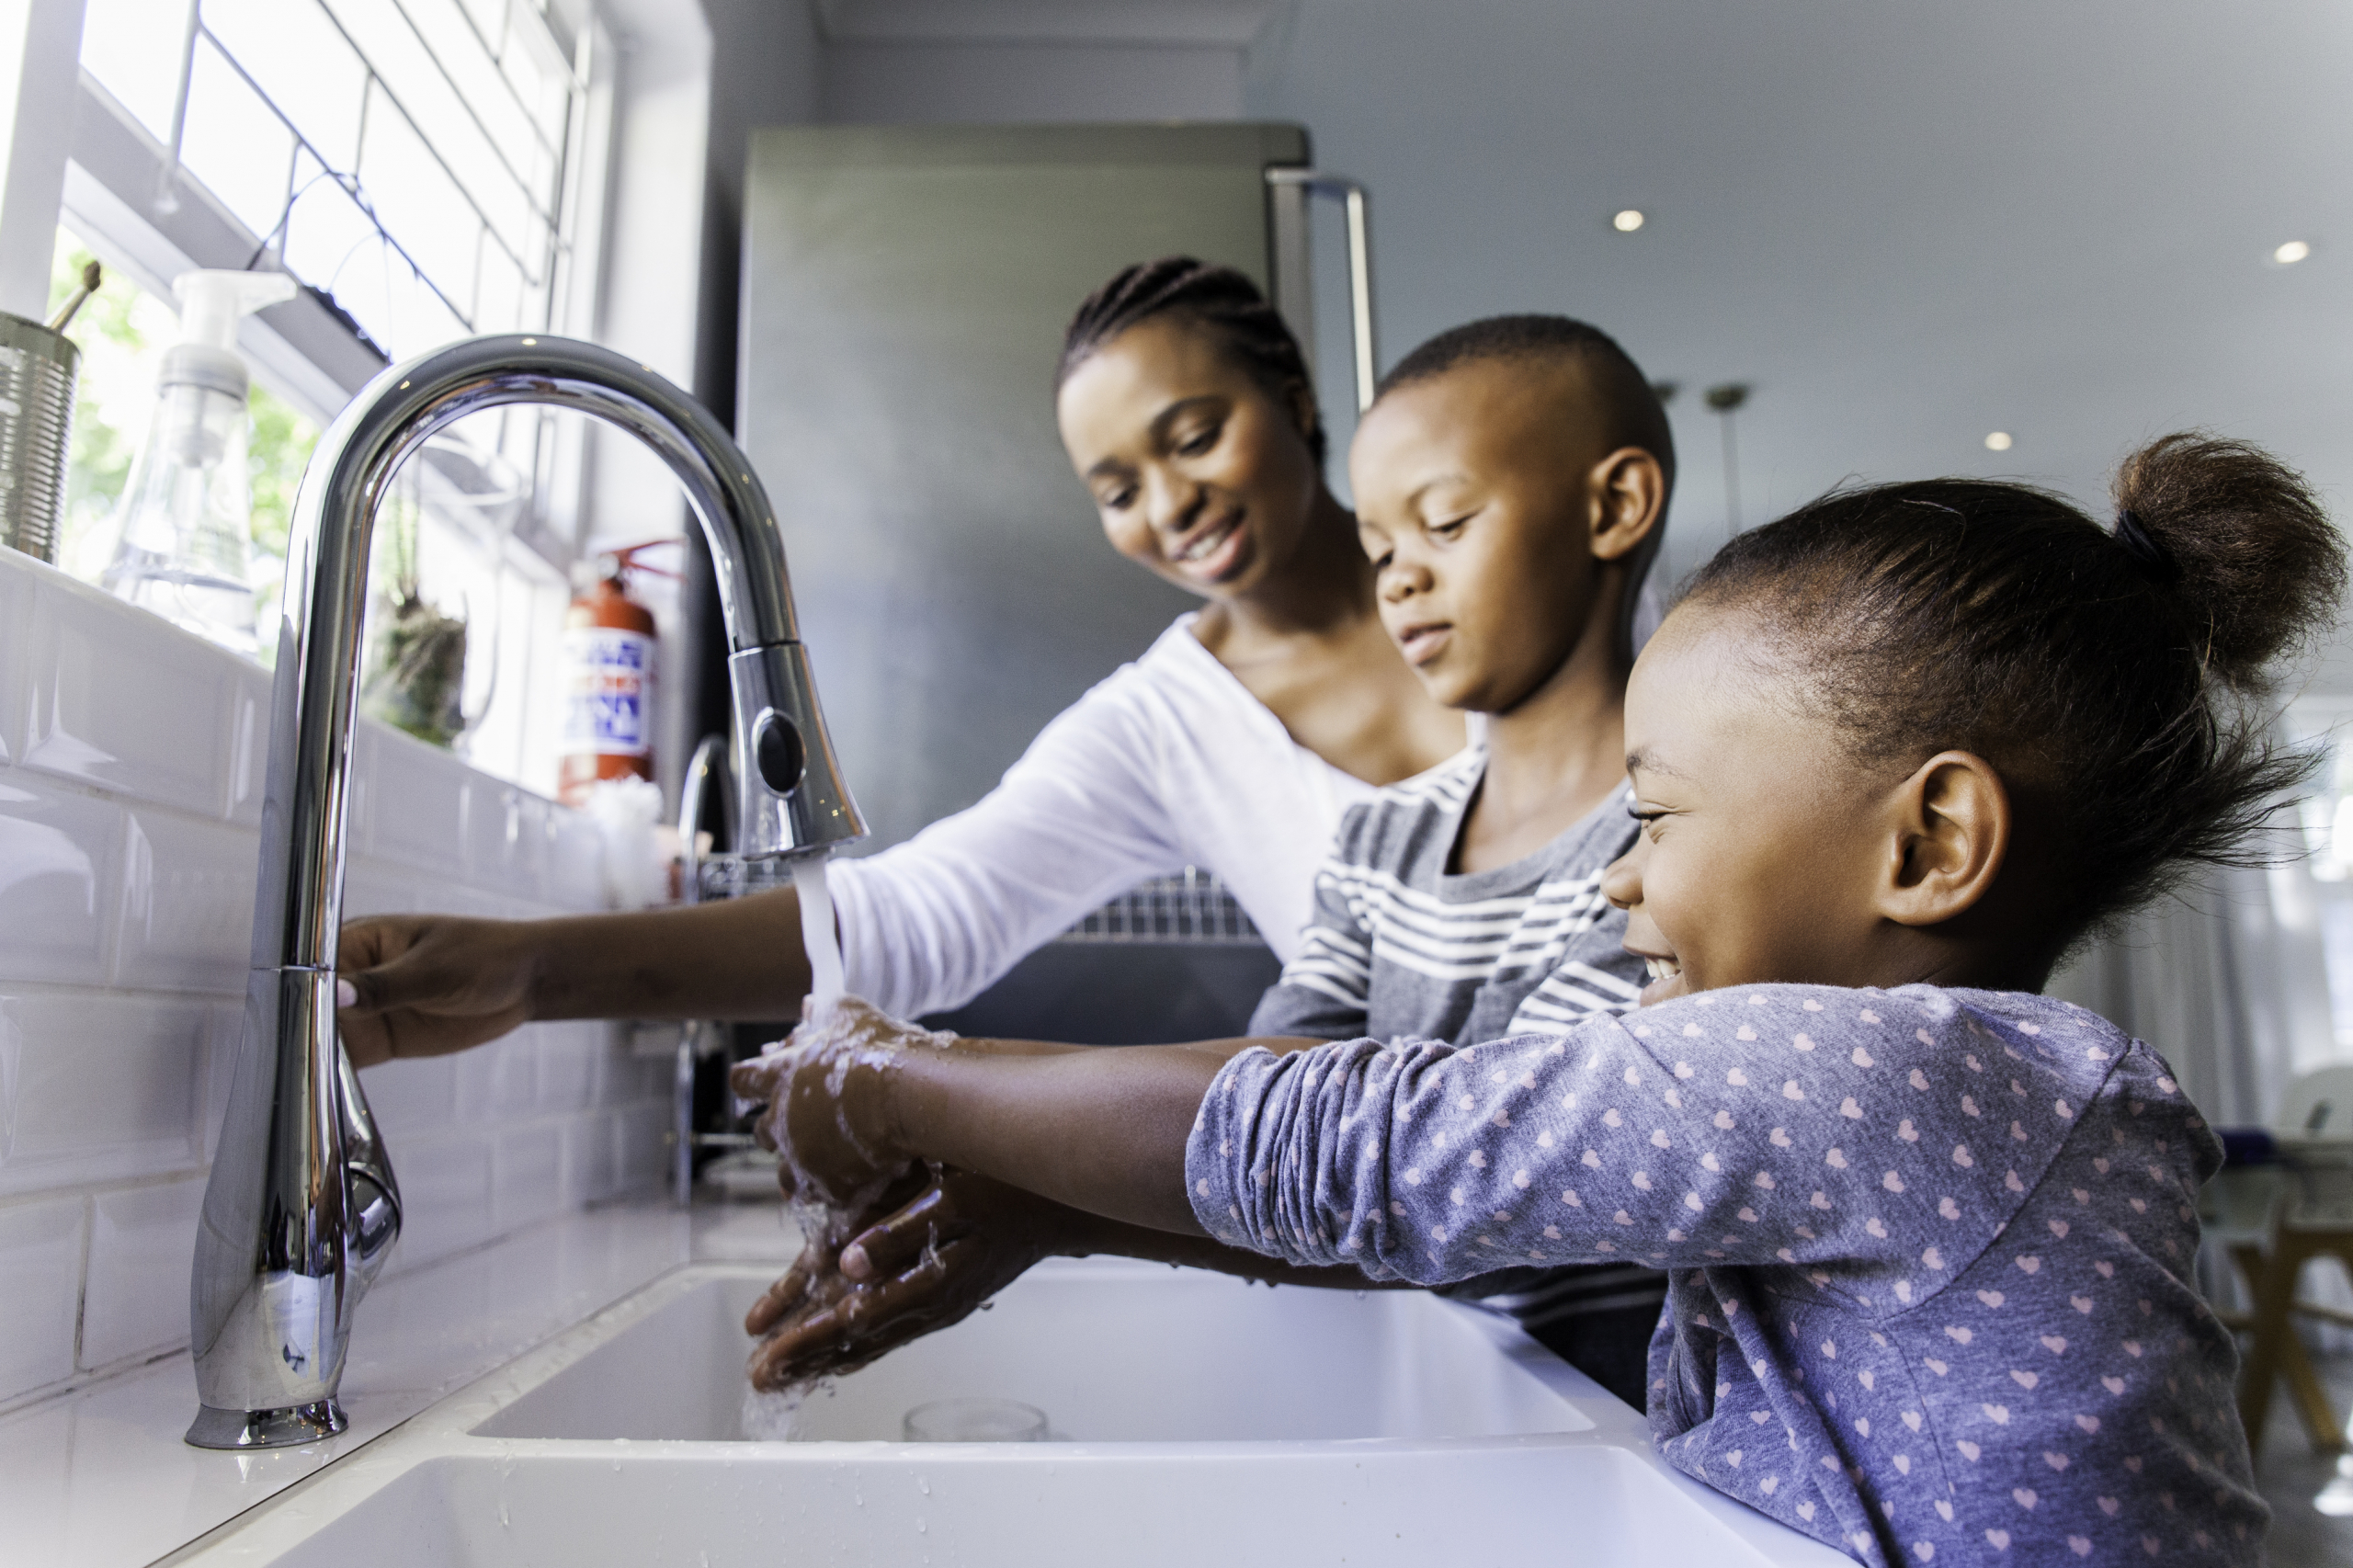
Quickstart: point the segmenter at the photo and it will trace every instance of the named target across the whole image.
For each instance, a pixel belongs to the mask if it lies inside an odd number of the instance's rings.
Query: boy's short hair
[[[1677,469],[1671,427],[1659,395],[1633,360],[1611,336],[1588,324],[1563,316],[1529,313],[1484,318],[1440,333],[1411,351],[1382,378],[1374,395],[1376,403],[1398,390],[1476,363],[1526,361],[1572,362],[1586,372],[1594,411],[1602,418],[1607,449],[1634,447],[1651,453],[1661,468],[1667,498],[1671,498]],[[1666,505],[1663,499],[1660,518],[1631,561],[1623,618],[1631,619],[1634,602],[1663,544]]]

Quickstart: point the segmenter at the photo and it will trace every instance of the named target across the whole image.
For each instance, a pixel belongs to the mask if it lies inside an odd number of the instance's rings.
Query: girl
[[[2264,1517],[2232,1398],[2234,1346],[2189,1286],[2197,1186],[2219,1165],[2219,1146],[2155,1053],[2094,1016],[2037,994],[2068,947],[2194,863],[2225,861],[2310,759],[2272,750],[2264,702],[2276,659],[2329,623],[2345,579],[2343,547],[2300,479],[2248,447],[2178,435],[2137,453],[2119,475],[2117,525],[2103,530],[2056,496],[2014,485],[1949,480],[1836,494],[1733,542],[1701,572],[1635,667],[1625,718],[1641,837],[1607,882],[1654,976],[1635,1014],[1466,1048],[1354,1041],[1276,1051],[1246,1043],[1026,1055],[944,1048],[858,1006],[802,1028],[791,1051],[738,1072],[805,1192],[840,1201],[916,1158],[949,1162],[1115,1221],[1209,1235],[1306,1267],[1353,1263],[1374,1279],[1451,1280],[1506,1263],[1640,1258],[1669,1268],[1673,1290],[1652,1347],[1651,1419],[1661,1449],[1688,1472],[1866,1562],[2260,1561]]]
[[[1300,348],[1276,312],[1241,273],[1177,256],[1126,268],[1082,304],[1068,329],[1055,401],[1064,444],[1115,549],[1209,601],[1055,721],[983,801],[881,856],[835,863],[831,881],[850,989],[904,1017],[959,1006],[1086,913],[1140,881],[1197,865],[1223,878],[1279,959],[1289,960],[1312,908],[1313,872],[1346,807],[1461,750],[1464,722],[1427,696],[1381,629],[1354,520],[1324,483],[1324,436]],[[794,1017],[810,983],[795,893],[785,891],[695,908],[529,922],[400,915],[357,921],[342,935],[342,1039],[356,1064],[454,1051],[494,1039],[535,1017]]]

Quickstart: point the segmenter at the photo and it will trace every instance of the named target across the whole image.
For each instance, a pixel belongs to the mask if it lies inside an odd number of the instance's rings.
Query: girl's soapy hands
[[[768,1392],[856,1370],[893,1348],[963,1320],[1041,1258],[1072,1249],[1086,1229],[1086,1217],[987,1177],[929,1165],[920,1186],[896,1185],[861,1218],[862,1228],[845,1243],[836,1235],[813,1240],[794,1267],[747,1314],[746,1331],[765,1337],[747,1369],[754,1387]]]
[[[891,1091],[899,1062],[907,1051],[943,1049],[956,1038],[900,1022],[857,998],[842,998],[821,1012],[807,1009],[801,1025],[766,1054],[734,1067],[730,1085],[740,1099],[766,1104],[755,1122],[755,1138],[779,1154],[779,1184],[788,1195],[839,1211],[860,1212],[912,1162],[897,1137]]]

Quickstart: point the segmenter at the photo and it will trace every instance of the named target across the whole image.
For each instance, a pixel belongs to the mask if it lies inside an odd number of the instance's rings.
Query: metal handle
[[[688,905],[700,903],[699,839],[704,812],[712,786],[717,785],[723,795],[732,793],[732,777],[728,770],[729,741],[716,733],[703,737],[694,753],[680,789],[678,832],[681,844],[681,901]],[[682,1209],[691,1205],[694,1152],[699,1142],[693,1126],[693,1101],[701,1023],[690,1022],[683,1026],[674,1064],[672,1151],[672,1186],[675,1204]]]
[[[1355,372],[1359,415],[1371,405],[1377,381],[1369,236],[1369,193],[1362,184],[1348,177],[1311,169],[1270,168],[1265,172],[1269,186],[1301,187],[1312,196],[1340,199],[1345,207]]]

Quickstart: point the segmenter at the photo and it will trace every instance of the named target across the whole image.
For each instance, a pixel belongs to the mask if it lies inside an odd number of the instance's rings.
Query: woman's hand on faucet
[[[503,1036],[530,1018],[530,965],[521,923],[437,915],[396,915],[357,920],[342,928],[338,949],[339,1032],[354,1066],[366,1067],[398,1057],[431,1056],[461,1051]]]

